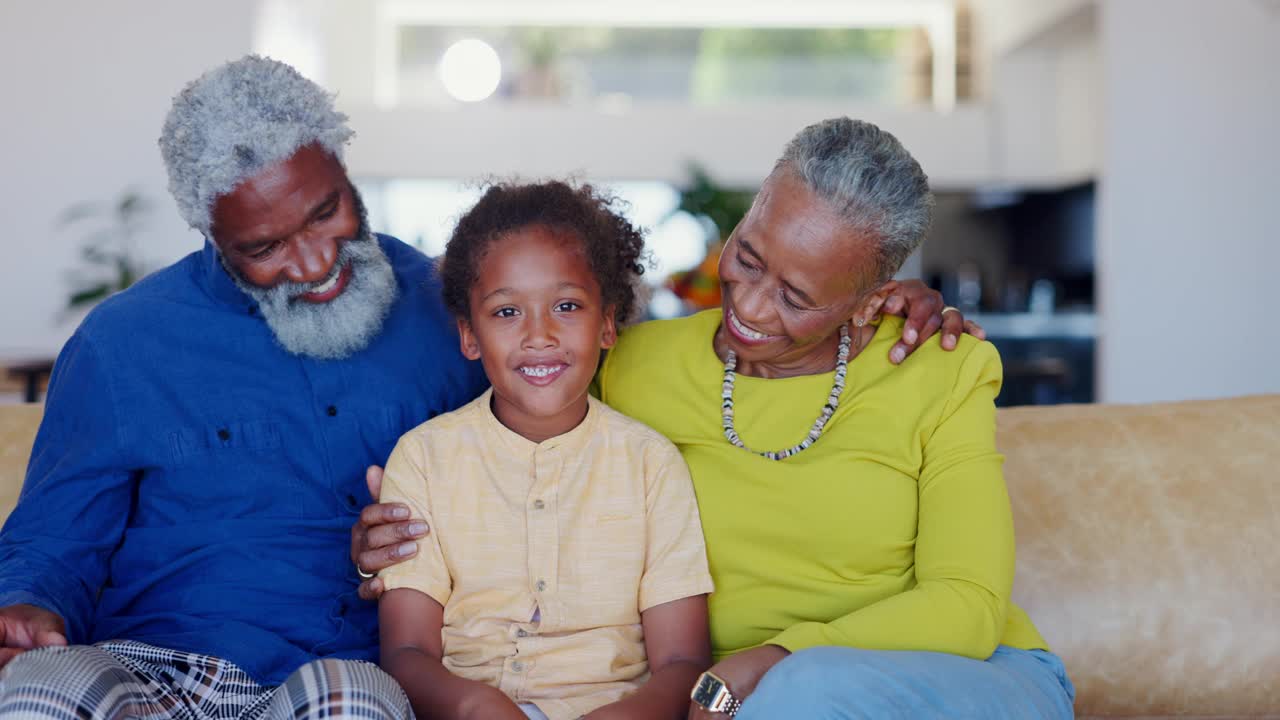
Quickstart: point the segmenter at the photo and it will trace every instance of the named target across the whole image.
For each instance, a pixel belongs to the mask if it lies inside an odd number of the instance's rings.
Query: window
[[[483,43],[501,67],[500,78],[486,98],[563,102],[681,102],[708,105],[817,99],[866,100],[881,104],[930,103],[945,110],[955,103],[957,82],[957,6],[954,0],[862,0],[858,2],[745,0],[647,0],[643,3],[555,0],[533,3],[522,0],[383,0],[377,4],[377,99],[380,106],[449,104],[459,101],[442,72],[441,60],[457,42]],[[462,64],[473,71],[478,62]]]

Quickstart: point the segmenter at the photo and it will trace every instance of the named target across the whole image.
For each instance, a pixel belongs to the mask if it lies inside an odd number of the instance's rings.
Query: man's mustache
[[[345,270],[360,261],[360,257],[348,256],[344,257],[343,250],[351,243],[358,243],[366,240],[371,241],[375,240],[371,234],[365,235],[358,234],[351,237],[338,239],[338,256],[329,274],[323,279],[310,283],[303,284],[288,282],[282,286],[282,290],[286,295],[290,304],[299,301],[302,296],[310,293],[334,280]]]

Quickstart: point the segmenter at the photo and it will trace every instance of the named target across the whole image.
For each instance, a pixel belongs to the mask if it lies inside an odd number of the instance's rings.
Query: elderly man
[[[376,607],[356,596],[358,578],[346,558],[351,526],[370,499],[364,469],[385,459],[399,435],[428,418],[462,405],[484,389],[483,373],[463,358],[426,258],[402,242],[369,232],[363,205],[340,160],[351,132],[327,93],[285,64],[250,56],[204,74],[176,98],[159,140],[173,195],[183,217],[208,239],[204,248],[105,302],[76,330],[57,362],[21,501],[0,535],[0,665],[0,716],[79,717],[408,717],[408,702],[395,682],[368,661],[376,660]]]
[[[348,549],[375,546],[360,557],[366,569],[409,555],[427,529],[408,517],[408,508],[371,504],[365,468],[383,462],[401,433],[478,395],[486,384],[480,368],[462,359],[452,321],[443,309],[431,261],[393,238],[369,232],[363,206],[341,163],[343,146],[352,135],[329,95],[287,65],[251,56],[207,72],[176,97],[159,142],[180,214],[207,239],[203,249],[96,308],[61,351],[19,505],[0,533],[0,717],[278,718],[405,717],[411,714],[404,694],[372,661],[377,651],[376,607],[359,599]],[[940,299],[920,283],[905,287],[891,311],[910,307],[906,351],[934,333],[942,322]],[[963,330],[958,312],[944,317],[952,334]],[[376,487],[381,471],[369,467],[370,485]]]

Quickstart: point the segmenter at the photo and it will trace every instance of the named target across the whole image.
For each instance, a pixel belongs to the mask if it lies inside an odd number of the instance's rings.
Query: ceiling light
[[[497,90],[501,77],[501,61],[493,47],[481,40],[471,38],[459,41],[448,48],[441,58],[438,68],[440,78],[447,92],[456,99],[465,102],[479,102],[489,97]]]

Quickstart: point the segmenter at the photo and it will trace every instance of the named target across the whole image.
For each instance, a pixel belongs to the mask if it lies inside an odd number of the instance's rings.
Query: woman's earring
[[[867,324],[867,319],[860,315],[854,319],[854,324],[858,331],[854,333],[854,342],[857,353],[860,353],[865,343],[863,341],[861,329]]]

